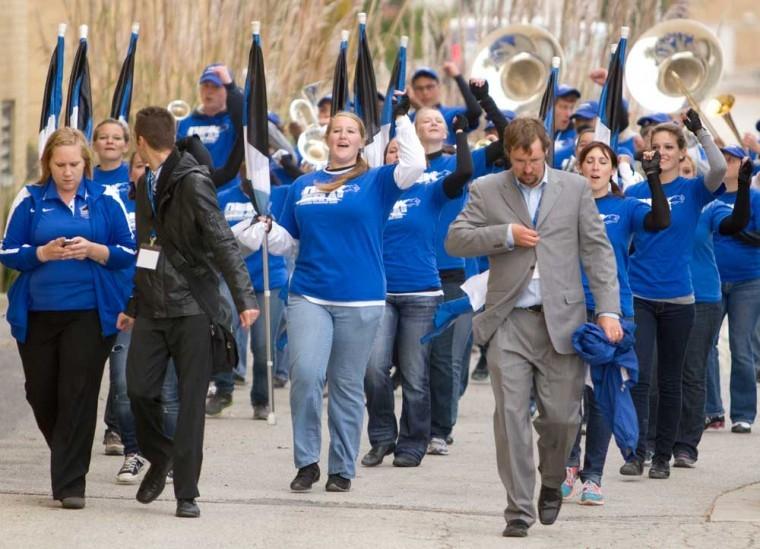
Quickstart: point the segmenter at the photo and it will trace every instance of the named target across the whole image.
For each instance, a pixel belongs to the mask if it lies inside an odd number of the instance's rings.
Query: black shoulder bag
[[[232,372],[238,362],[239,357],[235,338],[225,321],[223,310],[226,304],[222,303],[218,287],[194,274],[191,266],[165,234],[160,240],[160,244],[167,259],[177,271],[183,275],[188,283],[192,296],[210,320],[210,328],[212,359],[212,374]],[[160,237],[162,230],[156,215],[152,220]]]

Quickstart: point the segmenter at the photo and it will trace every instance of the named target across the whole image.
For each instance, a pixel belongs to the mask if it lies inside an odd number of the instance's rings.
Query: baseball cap
[[[666,123],[672,121],[669,115],[665,113],[651,113],[641,117],[637,120],[637,124],[643,127],[654,124]]]
[[[426,77],[431,78],[439,82],[439,78],[435,70],[429,67],[419,67],[413,74],[411,80],[413,82],[419,77]]]
[[[598,102],[593,100],[581,103],[573,115],[571,115],[571,119],[574,118],[579,118],[586,119],[590,120],[598,116]]]
[[[507,120],[507,122],[511,123],[517,115],[513,111],[509,110],[501,110],[501,112]],[[484,129],[486,130],[495,129],[494,123],[488,120],[486,125]]]
[[[577,89],[565,84],[560,84],[558,87],[557,98],[566,98],[570,96],[574,96],[576,100],[581,98],[581,93]]]
[[[220,63],[211,64],[204,68],[199,80],[199,84],[207,83],[211,83],[218,87],[222,87],[223,83],[218,74],[214,70],[214,68],[223,65]]]
[[[747,155],[744,150],[740,147],[735,145],[727,146],[728,147],[721,148],[721,152],[739,159],[743,159]]]

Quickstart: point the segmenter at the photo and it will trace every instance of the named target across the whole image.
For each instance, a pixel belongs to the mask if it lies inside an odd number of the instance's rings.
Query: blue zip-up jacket
[[[85,198],[89,211],[90,227],[92,231],[91,241],[108,246],[109,258],[105,265],[86,259],[92,270],[97,307],[103,336],[108,336],[117,332],[116,320],[119,313],[125,310],[129,287],[119,275],[119,271],[132,266],[135,260],[135,246],[133,234],[128,225],[126,210],[116,189],[103,187],[84,178]],[[7,317],[14,339],[23,343],[26,339],[31,273],[42,264],[37,257],[37,246],[32,244],[32,236],[39,221],[43,210],[43,198],[53,182],[49,180],[45,185],[30,184],[20,191],[12,205],[4,238],[0,246],[0,263],[21,273],[10,289],[8,296],[9,303]],[[61,300],[67,299],[63,294]]]
[[[585,323],[573,333],[573,346],[582,360],[590,365],[592,379],[594,386],[594,395],[603,415],[612,429],[617,444],[625,459],[635,450],[639,439],[638,422],[630,391],[633,385],[637,384],[639,374],[638,363],[634,348],[635,339],[634,334],[636,324],[622,319],[621,324],[624,331],[624,338],[617,344],[611,344],[601,328],[595,324]],[[621,372],[622,367],[628,371],[628,379],[624,381]]]

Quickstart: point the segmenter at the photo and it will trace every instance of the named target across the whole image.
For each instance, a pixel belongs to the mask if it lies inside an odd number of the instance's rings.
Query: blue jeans
[[[396,442],[396,454],[407,454],[420,462],[424,456],[430,437],[430,426],[431,420],[429,367],[430,343],[420,344],[420,338],[433,329],[433,320],[437,306],[441,301],[441,296],[419,296],[389,295],[386,299],[385,313],[376,338],[364,382],[369,420],[368,433],[371,446]],[[394,391],[390,371],[393,360],[394,346],[398,352],[398,360],[396,365],[400,372],[403,398],[400,420],[398,427],[394,411]]]
[[[215,384],[217,394],[231,394],[234,389],[234,372],[244,377],[247,369],[247,341],[248,335],[247,330],[242,328],[237,310],[226,282],[222,281],[219,286],[220,293],[223,298],[232,312],[232,323],[231,330],[234,335],[239,358],[237,366],[232,371],[214,374],[212,378]]]
[[[711,348],[709,352],[706,373],[706,388],[705,411],[705,418],[724,415],[724,411],[722,402],[720,380],[720,372],[718,348],[719,332],[712,342]]]
[[[723,314],[728,317],[729,341],[731,356],[730,393],[730,418],[732,422],[744,421],[753,424],[757,410],[757,390],[755,372],[755,356],[754,341],[760,318],[760,278],[736,283],[726,282],[722,284],[723,304]]]
[[[719,333],[722,319],[722,307],[720,302],[713,303],[695,303],[695,322],[690,335],[686,351],[686,358],[683,372],[681,417],[676,440],[673,451],[674,454],[685,454],[695,460],[699,457],[697,448],[704,430],[706,385],[706,373],[710,352],[713,346],[713,342]]]
[[[364,401],[363,383],[372,347],[383,316],[384,306],[353,307],[315,304],[298,295],[290,294],[288,306],[290,379],[290,400],[292,421],[295,465],[299,469],[319,461],[321,448],[321,420],[325,380],[329,384],[328,405],[328,423],[330,438],[328,474],[338,474],[347,479],[355,477],[355,462],[358,455],[363,423]]]
[[[131,341],[131,331],[120,331],[117,335],[109,358],[110,376],[110,384],[114,389],[114,409],[117,419],[117,426],[123,442],[125,455],[139,452],[135,428],[135,422],[127,392],[126,369],[128,353]],[[176,374],[172,360],[170,360],[164,381],[161,397],[164,415],[164,427],[167,437],[173,438],[175,430],[179,405]]]
[[[455,424],[458,413],[458,403],[461,392],[461,379],[465,350],[472,331],[472,312],[460,316],[450,327],[432,341],[430,365],[431,419],[431,437],[444,439],[450,435]],[[443,281],[444,301],[453,300],[463,296],[464,292],[460,289],[461,281]]]
[[[264,317],[264,305],[265,299],[264,292],[257,292],[256,297],[261,309],[261,317],[250,327],[251,345],[251,351],[253,355],[253,380],[250,395],[252,406],[269,405],[269,395],[268,391],[266,346],[267,344],[266,325]],[[279,295],[279,289],[273,289],[270,295],[270,337],[272,358],[274,362],[273,375],[278,373],[276,358],[281,358],[276,353],[275,338],[278,332],[284,308],[284,304]]]
[[[634,298],[635,321],[637,325],[635,349],[639,364],[639,382],[630,390],[638,418],[639,428],[639,439],[636,451],[636,458],[643,462],[645,457],[649,422],[649,401],[650,379],[656,352],[658,393],[657,426],[654,455],[655,459],[667,461],[671,458],[680,419],[682,400],[681,390],[683,368],[688,340],[694,322],[695,308],[694,304],[677,304]]]

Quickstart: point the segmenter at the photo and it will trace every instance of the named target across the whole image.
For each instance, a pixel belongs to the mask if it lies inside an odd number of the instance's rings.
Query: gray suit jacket
[[[581,281],[579,264],[583,264],[596,305],[596,311],[621,314],[615,257],[585,178],[566,172],[548,168],[547,182],[541,203],[536,228],[541,239],[535,248],[516,247],[510,251],[507,247],[507,228],[510,223],[533,226],[528,210],[511,170],[479,178],[471,187],[469,201],[450,227],[445,245],[450,254],[463,257],[488,256],[490,269],[485,311],[474,318],[473,327],[476,342],[482,344],[488,342],[513,309],[516,301],[531,279],[535,266],[538,261],[542,299],[548,332],[555,350],[562,354],[573,354],[571,335],[586,319],[585,297]]]

